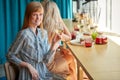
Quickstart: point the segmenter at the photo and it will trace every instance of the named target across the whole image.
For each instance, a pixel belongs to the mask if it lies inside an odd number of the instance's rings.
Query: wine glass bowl
[[[61,35],[63,32],[63,30],[61,29],[56,29],[55,31],[56,33]]]

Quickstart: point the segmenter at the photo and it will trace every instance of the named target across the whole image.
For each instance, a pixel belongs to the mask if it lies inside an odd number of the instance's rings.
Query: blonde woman
[[[59,35],[55,34],[56,37],[53,39],[55,40],[53,45],[49,45],[48,41],[48,37],[46,29],[45,31],[42,26],[39,28],[37,27],[41,25],[43,19],[43,15],[44,11],[42,6],[40,2],[30,2],[27,6],[25,14],[24,22],[22,30],[19,32],[14,43],[13,43],[8,52],[7,57],[8,61],[12,63],[17,65],[19,68],[20,69],[19,74],[19,79],[16,80],[63,80],[63,78],[50,72],[49,71],[46,66],[46,62],[47,63],[51,62],[52,55],[54,55],[55,51],[58,46],[58,43],[60,39]]]
[[[48,39],[50,44],[55,44],[51,42],[53,42],[55,37],[54,36],[55,33],[60,34],[61,40],[62,41],[69,41],[71,39],[71,35],[69,31],[63,21],[60,15],[60,13],[58,7],[55,2],[47,0],[44,0],[42,3],[42,4],[44,8],[44,13],[43,24],[48,33]],[[60,49],[58,48],[55,55],[54,60],[51,62],[53,63],[47,64],[50,71],[55,73],[58,74],[62,75],[64,77],[68,77],[69,75],[69,79],[72,80],[77,80],[77,76],[76,67],[75,59],[71,53],[69,52],[71,51],[63,52],[65,51],[60,51]]]

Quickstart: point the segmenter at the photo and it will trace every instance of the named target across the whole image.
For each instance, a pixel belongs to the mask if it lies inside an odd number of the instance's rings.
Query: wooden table
[[[69,48],[72,52],[73,54],[76,58],[79,64],[85,72],[90,80],[120,80],[120,46],[115,43],[111,40],[109,39],[107,44],[103,45],[99,45],[95,44],[91,47],[87,48],[83,46],[81,46],[71,45],[70,43],[66,43]]]

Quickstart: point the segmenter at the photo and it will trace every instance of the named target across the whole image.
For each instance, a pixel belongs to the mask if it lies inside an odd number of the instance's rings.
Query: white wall
[[[120,0],[112,0],[112,31],[119,33],[120,33]]]

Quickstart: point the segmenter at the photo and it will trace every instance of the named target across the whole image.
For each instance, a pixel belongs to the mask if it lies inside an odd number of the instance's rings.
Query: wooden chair
[[[18,80],[19,73],[19,69],[18,68],[15,64],[8,62],[7,62],[4,64],[5,74],[7,78],[7,80]]]

